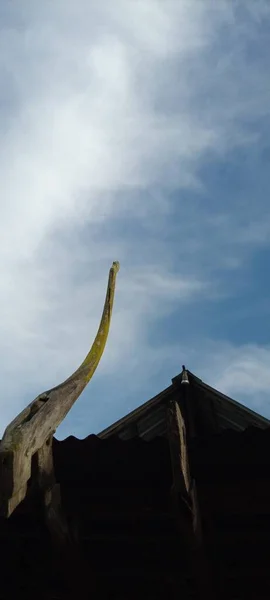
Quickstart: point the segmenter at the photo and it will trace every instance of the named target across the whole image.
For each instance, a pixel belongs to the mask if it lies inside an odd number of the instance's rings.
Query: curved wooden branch
[[[113,306],[116,277],[119,267],[119,262],[114,262],[110,270],[109,275],[106,298],[99,328],[96,337],[90,350],[80,367],[64,382],[40,395],[33,401],[16,417],[6,429],[0,445],[0,511],[8,516],[25,496],[27,487],[27,482],[31,475],[31,458],[49,440],[93,375],[98,365],[104,350],[108,336]]]

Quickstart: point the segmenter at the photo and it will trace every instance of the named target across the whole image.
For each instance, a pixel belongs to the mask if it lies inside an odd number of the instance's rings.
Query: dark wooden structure
[[[25,497],[9,517],[0,519],[1,557],[1,576],[0,599],[24,598],[47,599],[82,598],[127,600],[132,599],[243,599],[265,600],[270,598],[270,425],[269,421],[208,386],[184,368],[166,390],[96,436],[92,435],[82,441],[71,436],[62,442],[53,439],[53,460],[55,480],[61,492],[61,510],[64,542],[59,546],[50,534],[44,510],[44,499],[35,477],[38,467],[36,454],[32,458],[32,470]]]

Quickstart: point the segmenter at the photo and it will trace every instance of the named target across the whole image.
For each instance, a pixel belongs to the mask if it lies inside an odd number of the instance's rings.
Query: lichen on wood
[[[80,366],[67,380],[55,387],[41,394],[24,409],[10,424],[5,431],[0,446],[0,510],[2,515],[9,516],[26,495],[27,483],[31,475],[31,464],[32,456],[41,449],[63,420],[93,375],[99,363],[105,347],[109,331],[113,306],[116,278],[120,263],[114,262],[109,273],[108,283],[103,312],[96,337],[89,352]]]

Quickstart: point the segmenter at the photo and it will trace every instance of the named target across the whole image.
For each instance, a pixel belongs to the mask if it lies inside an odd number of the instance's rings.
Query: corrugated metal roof
[[[124,417],[101,432],[98,436],[103,439],[117,434],[121,439],[130,439],[135,436],[139,436],[146,440],[150,440],[157,436],[162,436],[166,434],[167,425],[166,418],[166,408],[170,400],[180,396],[182,391],[181,380],[181,374],[173,379],[171,385],[163,391]],[[189,380],[189,399],[192,404],[192,392],[203,396],[203,402],[209,402],[217,424],[220,429],[225,429],[227,428],[241,431],[250,426],[255,426],[263,429],[270,426],[270,421],[250,409],[218,391],[206,384],[201,380],[189,371],[187,371]]]

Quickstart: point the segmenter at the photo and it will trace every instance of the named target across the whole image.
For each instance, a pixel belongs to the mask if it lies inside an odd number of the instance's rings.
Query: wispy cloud
[[[232,397],[241,401],[260,413],[270,418],[270,373],[269,369],[270,359],[270,349],[269,345],[263,346],[256,344],[249,344],[236,346],[228,343],[212,343],[209,348],[209,353],[206,359],[202,359],[201,369],[208,380],[215,388]]]
[[[226,269],[239,264],[239,251],[223,253],[228,241],[224,221],[210,227],[209,218],[217,218],[221,212],[231,225],[231,206],[221,206],[217,198],[203,209],[199,200],[209,191],[202,169],[215,159],[222,160],[233,150],[264,144],[270,103],[266,61],[261,50],[264,27],[269,15],[268,2],[242,3],[170,0],[165,3],[158,0],[79,2],[73,4],[58,0],[41,4],[28,0],[23,4],[15,2],[3,11],[0,61],[3,95],[0,117],[1,147],[0,175],[1,191],[0,251],[1,269],[0,298],[1,305],[0,354],[2,365],[2,427],[32,395],[64,378],[79,362],[95,332],[102,304],[107,271],[112,259],[122,261],[112,332],[100,371],[110,373],[125,365],[126,377],[135,373],[142,382],[147,360],[137,363],[137,356],[148,356],[156,351],[148,336],[154,322],[191,301],[216,294],[222,277],[208,279],[214,264]],[[241,203],[237,200],[230,245],[235,244],[241,221]],[[260,118],[265,123],[262,129],[255,126]]]

